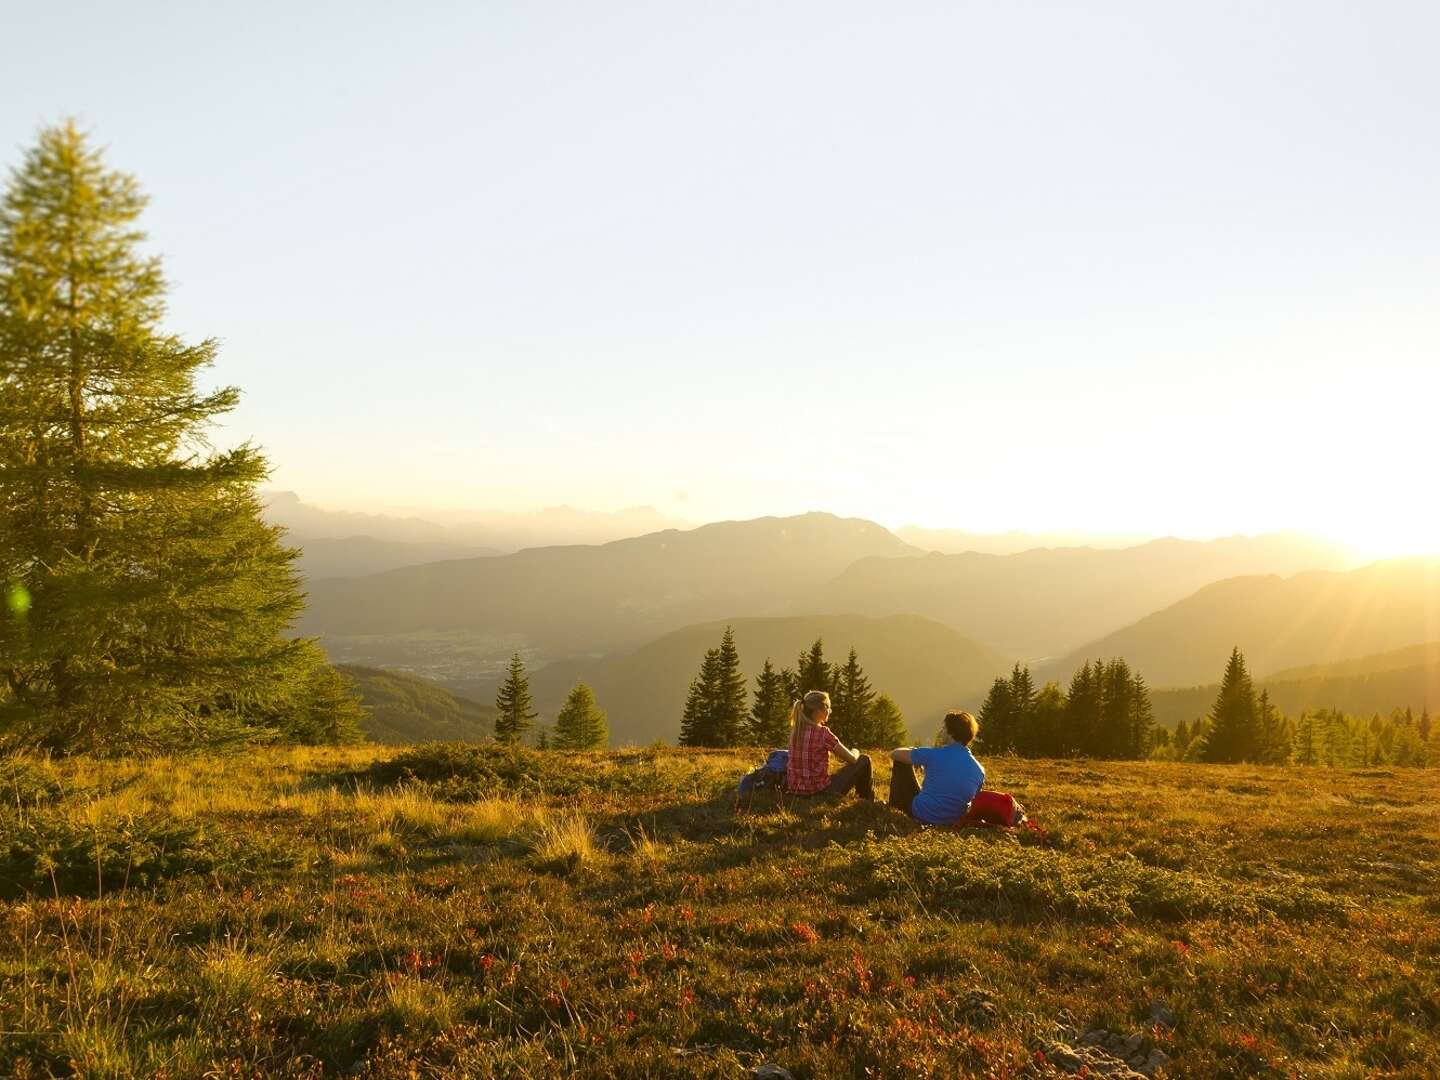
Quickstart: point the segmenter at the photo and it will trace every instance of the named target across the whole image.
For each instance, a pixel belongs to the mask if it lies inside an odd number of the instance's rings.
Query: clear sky
[[[172,328],[224,342],[216,377],[246,392],[220,441],[252,437],[268,449],[279,485],[325,506],[360,509],[650,505],[691,520],[827,509],[886,522],[987,529],[1056,527],[1192,535],[1307,527],[1387,551],[1440,549],[1436,470],[1440,340],[1440,6],[1423,2],[683,3],[92,2],[11,5],[0,40],[0,152],[13,164],[41,124],[75,115],[153,195],[146,224],[173,281]]]

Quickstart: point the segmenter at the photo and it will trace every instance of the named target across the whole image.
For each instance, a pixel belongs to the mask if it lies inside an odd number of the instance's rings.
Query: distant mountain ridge
[[[363,640],[368,649],[384,639],[461,634],[535,652],[543,659],[637,647],[662,633],[710,619],[791,613],[802,600],[858,559],[873,555],[915,555],[919,552],[873,522],[814,513],[792,517],[716,523],[689,530],[667,530],[601,545],[536,548],[502,556],[431,563],[365,577],[313,581],[301,631],[322,636],[333,657],[347,659],[347,639]]]
[[[1122,656],[1155,687],[1181,687],[1207,684],[1216,678],[1232,648],[1238,646],[1248,659],[1251,670],[1261,676],[1303,665],[1330,664],[1412,647],[1415,643],[1440,640],[1440,557],[1387,560],[1347,572],[1313,571],[1282,577],[1275,575],[1237,577],[1211,584],[1184,599],[1036,669],[1038,677],[1064,679],[1087,658]]]
[[[813,594],[811,605],[815,610],[875,614],[910,612],[939,620],[1002,652],[1032,659],[1063,653],[1186,597],[1203,586],[1243,573],[1284,573],[1349,565],[1350,554],[1324,542],[1285,534],[1231,538],[1202,542],[1165,538],[1129,548],[1040,548],[1008,555],[932,553],[917,559],[862,559]]]

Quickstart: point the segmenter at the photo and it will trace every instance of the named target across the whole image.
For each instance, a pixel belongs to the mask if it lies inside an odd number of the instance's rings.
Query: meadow
[[[788,801],[768,793],[737,807],[733,786],[757,752],[654,749],[568,754],[440,744],[416,748],[314,748],[139,760],[7,758],[0,764],[0,1073],[8,1076],[556,1076],[736,1077],[770,1063],[798,1078],[1119,1075],[1132,1068],[1154,1077],[1434,1077],[1440,1063],[1440,771],[990,759],[991,786],[1012,791],[1033,811],[1038,830],[924,830],[882,806]]]

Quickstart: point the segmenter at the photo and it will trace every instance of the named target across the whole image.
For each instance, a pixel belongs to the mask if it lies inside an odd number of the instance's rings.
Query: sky
[[[1440,7],[1426,3],[819,3],[134,2],[13,5],[0,38],[0,161],[14,166],[41,126],[74,116],[153,199],[143,222],[172,282],[169,329],[223,344],[209,381],[244,390],[216,443],[259,442],[275,465],[271,483],[328,508],[396,511],[648,506],[693,521],[823,509],[889,524],[1206,536],[1289,528],[1316,530],[1381,554],[1440,550],[1436,414],[1440,388],[1440,64]]]

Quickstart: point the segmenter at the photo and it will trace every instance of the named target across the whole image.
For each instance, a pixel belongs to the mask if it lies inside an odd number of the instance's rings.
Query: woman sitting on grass
[[[921,822],[931,824],[949,824],[963,820],[984,783],[985,771],[968,748],[978,733],[979,723],[969,711],[951,711],[944,718],[944,729],[950,741],[943,746],[898,748],[891,751],[893,765],[888,804]],[[924,768],[923,788],[916,780],[915,766]]]
[[[839,797],[854,789],[861,800],[874,801],[871,758],[844,746],[827,725],[831,709],[829,696],[826,692],[811,690],[792,706],[792,724],[785,787],[788,794],[805,797],[821,794]],[[848,762],[832,776],[829,772],[829,754]]]

